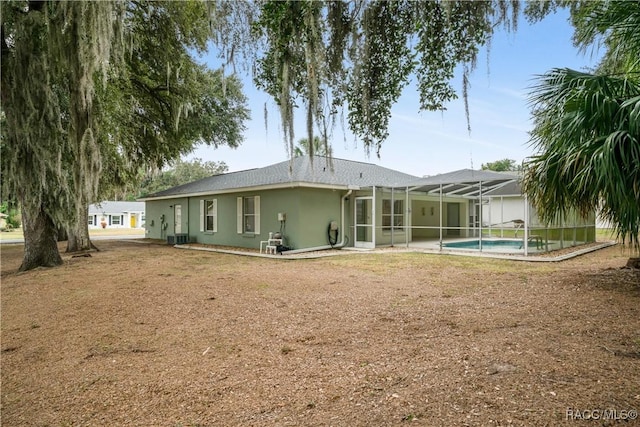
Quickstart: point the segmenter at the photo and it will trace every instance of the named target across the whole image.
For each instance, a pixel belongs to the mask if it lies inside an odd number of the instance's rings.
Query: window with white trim
[[[200,200],[200,232],[217,232],[217,199],[212,199],[208,200]]]
[[[392,208],[391,199],[382,199],[382,227],[383,231],[391,231],[391,226],[393,223],[394,231],[400,231],[404,224],[403,225],[404,214],[403,216],[404,208],[404,200],[394,200],[393,207],[393,211]]]
[[[243,215],[244,233],[255,233],[255,199],[252,197],[244,197],[243,200]]]
[[[242,234],[260,234],[260,196],[255,196],[251,197],[237,197],[237,233]]]
[[[94,217],[93,215],[89,215],[88,218],[88,225],[92,226],[93,224],[94,226]]]
[[[122,221],[121,220],[121,216],[117,215],[112,215],[111,218],[111,225],[121,225]]]

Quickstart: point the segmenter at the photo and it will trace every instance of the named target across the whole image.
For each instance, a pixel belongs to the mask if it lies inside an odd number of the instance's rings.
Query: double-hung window
[[[393,223],[394,231],[400,231],[404,225],[403,222],[404,214],[403,216],[404,200],[394,200],[392,210],[392,204],[390,199],[383,199],[382,204],[382,227],[383,231],[391,231],[391,227]]]
[[[207,200],[200,200],[200,232],[208,232],[210,233],[217,232],[217,199],[211,199]]]
[[[255,196],[251,197],[237,197],[237,233],[242,234],[260,234],[260,196]]]

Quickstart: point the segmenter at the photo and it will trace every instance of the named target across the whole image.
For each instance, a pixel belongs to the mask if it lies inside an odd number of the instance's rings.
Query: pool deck
[[[600,242],[584,247],[580,246],[563,248],[566,252],[554,257],[553,252],[543,252],[541,251],[537,254],[532,254],[525,256],[523,250],[516,253],[509,249],[501,250],[481,251],[477,249],[442,248],[441,251],[436,243],[435,248],[422,248],[419,252],[438,254],[460,256],[467,256],[498,259],[533,262],[558,262],[573,258],[584,254],[616,245],[616,241],[609,241],[607,242]]]
[[[454,250],[440,249],[438,241],[411,242],[407,248],[404,244],[392,247],[381,247],[372,249],[347,248],[289,254],[262,254],[257,252],[225,249],[220,249],[213,247],[187,245],[175,245],[176,248],[257,257],[285,260],[291,260],[312,259],[333,256],[344,256],[362,254],[388,253],[392,252],[403,253],[418,253],[486,258],[531,262],[559,262],[608,247],[616,245],[616,241],[601,242],[584,247],[577,246],[574,251],[566,252],[556,256],[549,253],[538,255],[531,255],[515,254],[511,251],[502,253],[482,251],[472,249],[462,250]],[[572,248],[564,248],[568,251]]]

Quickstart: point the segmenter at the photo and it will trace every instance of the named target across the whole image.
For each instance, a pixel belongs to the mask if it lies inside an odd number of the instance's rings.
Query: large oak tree
[[[3,187],[22,205],[25,252],[21,270],[61,264],[56,241],[58,225],[69,229],[69,250],[91,248],[86,221],[87,206],[97,198],[100,187],[120,185],[139,174],[140,169],[151,165],[158,167],[190,151],[196,143],[238,145],[242,138],[243,122],[248,115],[238,81],[207,69],[195,61],[192,54],[205,51],[211,32],[209,11],[203,2],[100,1],[96,2],[11,1],[2,3],[2,109],[7,125],[2,128],[2,161]]]
[[[279,108],[286,142],[290,153],[294,153],[294,112],[300,104],[306,116],[308,141],[315,145],[314,132],[318,132],[327,153],[331,130],[341,115],[346,113],[349,130],[361,140],[366,151],[378,153],[387,136],[391,109],[412,77],[416,79],[420,97],[420,110],[445,110],[447,103],[459,96],[452,83],[456,70],[461,70],[463,83],[461,89],[468,115],[467,94],[469,73],[474,69],[480,47],[489,43],[496,27],[515,28],[519,11],[519,1],[467,1],[359,0],[306,1],[262,1],[254,33],[263,37],[266,46],[256,60],[256,84],[273,97]]]
[[[53,2],[39,1],[21,2],[2,2],[2,108],[8,125],[3,128],[2,164],[3,183],[11,194],[17,198],[22,208],[25,252],[21,270],[42,266],[59,265],[62,261],[57,248],[57,225],[76,215],[81,204],[87,201],[97,187],[99,172],[98,122],[94,116],[95,83],[98,75],[106,77],[113,36],[117,33],[120,14],[114,2]]]

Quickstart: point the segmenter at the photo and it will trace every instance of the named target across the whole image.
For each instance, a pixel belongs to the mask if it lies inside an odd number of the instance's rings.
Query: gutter
[[[216,189],[197,192],[157,196],[149,195],[135,200],[142,202],[182,198],[208,196],[223,194],[230,194],[244,192],[250,192],[282,189],[297,188],[311,188],[335,190],[347,190],[352,186],[315,183],[309,183],[301,181],[289,181],[279,183],[242,187],[238,187],[222,189]]]

